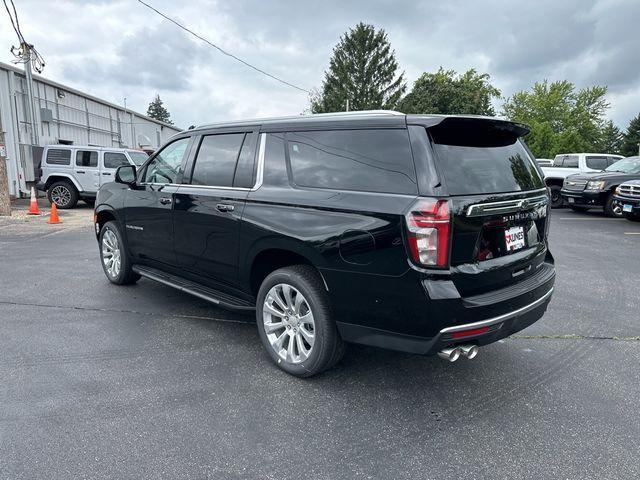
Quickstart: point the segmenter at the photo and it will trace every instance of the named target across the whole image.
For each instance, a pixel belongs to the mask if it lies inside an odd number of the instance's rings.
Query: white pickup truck
[[[572,174],[598,172],[602,171],[612,164],[623,158],[619,155],[591,153],[573,153],[569,154],[562,154],[556,155],[553,162],[553,166],[547,167],[540,167],[545,177],[545,182],[551,191],[551,207],[556,208],[562,206],[563,202],[560,192],[565,178]]]

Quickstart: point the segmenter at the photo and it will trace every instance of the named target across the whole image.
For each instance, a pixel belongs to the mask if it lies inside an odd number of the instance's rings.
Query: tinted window
[[[289,184],[285,159],[284,138],[283,133],[267,133],[266,137],[263,180],[266,185],[282,186]]]
[[[607,160],[608,166],[613,164],[621,159],[620,157],[607,157]]]
[[[94,151],[88,151],[78,150],[76,153],[76,165],[83,167],[97,167],[98,163],[98,152]]]
[[[234,180],[234,187],[251,188],[254,184],[254,162],[256,147],[256,143],[258,136],[254,133],[248,133],[245,137],[236,168]]]
[[[477,126],[473,128],[435,128],[430,129],[434,143],[434,148],[439,168],[444,177],[450,195],[508,192],[530,190],[542,188],[544,184],[533,162],[521,140],[511,132],[495,128]]]
[[[608,166],[607,157],[605,156],[586,156],[586,166],[591,169],[600,170],[604,170]]]
[[[227,187],[232,187],[235,168],[245,134],[243,133],[233,134],[207,135],[203,137],[197,153],[193,170],[191,183],[195,185],[222,186]]]
[[[182,162],[191,138],[182,138],[168,145],[162,150],[151,160],[147,166],[145,174],[144,181],[148,183],[176,183]]]
[[[47,153],[46,163],[53,165],[70,165],[71,154],[71,150],[61,149],[49,149]]]
[[[322,188],[411,194],[417,192],[416,178],[407,130],[351,130],[315,131],[287,133],[287,142],[294,184],[302,186]]]
[[[104,155],[104,167],[107,168],[114,169],[120,166],[129,165],[129,163],[125,155],[121,153],[105,152]]]
[[[569,155],[563,158],[563,162],[562,166],[566,168],[578,168],[579,164],[579,156]]]

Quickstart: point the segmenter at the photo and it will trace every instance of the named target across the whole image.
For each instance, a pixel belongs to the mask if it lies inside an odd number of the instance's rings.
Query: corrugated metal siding
[[[34,89],[36,117],[40,146],[55,144],[61,141],[68,141],[78,145],[90,144],[111,147],[146,147],[157,148],[181,129],[164,125],[109,103],[68,90],[63,86],[41,79],[34,79]],[[9,179],[11,194],[16,195],[16,185],[25,194],[28,190],[26,185],[23,165],[29,165],[21,158],[19,144],[29,144],[31,136],[26,96],[26,80],[21,72],[7,65],[0,64],[0,106],[9,156]],[[40,109],[49,109],[52,115],[52,122],[41,122]]]

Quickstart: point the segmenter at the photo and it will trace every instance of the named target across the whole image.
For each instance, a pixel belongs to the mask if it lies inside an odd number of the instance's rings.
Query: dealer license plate
[[[628,204],[624,204],[623,207],[623,211],[626,212],[632,212],[632,205]]]
[[[505,235],[506,245],[507,251],[513,251],[518,250],[525,247],[525,241],[524,228],[521,226],[516,226],[505,230]]]

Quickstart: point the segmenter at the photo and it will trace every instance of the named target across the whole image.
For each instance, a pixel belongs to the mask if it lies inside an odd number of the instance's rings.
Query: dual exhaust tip
[[[446,348],[438,352],[438,356],[450,362],[455,362],[461,355],[469,359],[474,359],[477,355],[479,350],[478,346],[474,345],[459,345],[461,346]]]

